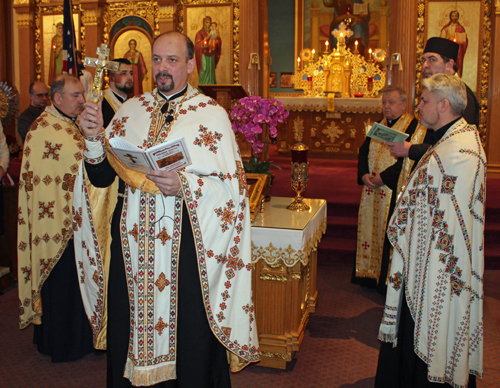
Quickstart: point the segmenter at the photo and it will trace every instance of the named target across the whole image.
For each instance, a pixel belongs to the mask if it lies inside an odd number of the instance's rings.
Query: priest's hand
[[[380,187],[384,185],[384,183],[379,173],[374,173],[372,176],[371,180],[372,184],[376,185],[376,188]]]
[[[180,188],[180,182],[177,173],[173,172],[163,171],[165,170],[154,171],[150,170],[146,175],[147,178],[154,182],[159,189],[164,195],[171,196],[175,196],[178,192]]]
[[[375,177],[375,175],[367,174],[365,174],[362,178],[363,183],[369,188],[372,189],[379,187],[373,180]]]
[[[403,142],[387,142],[385,143],[389,148],[392,154],[398,157],[408,157],[409,155],[409,150],[411,145],[409,142],[405,141]]]
[[[80,115],[79,120],[79,126],[83,131],[86,137],[95,136],[102,132],[103,128],[102,103],[102,100],[97,104],[90,101],[85,102],[85,108]]]

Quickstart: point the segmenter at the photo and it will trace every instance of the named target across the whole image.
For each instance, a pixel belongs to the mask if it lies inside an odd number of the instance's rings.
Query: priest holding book
[[[152,44],[152,73],[158,87],[124,103],[105,130],[100,105],[89,102],[79,120],[86,136],[85,169],[81,168],[75,186],[74,207],[79,210],[75,226],[75,244],[84,247],[80,274],[87,313],[93,319],[95,336],[107,342],[107,387],[153,386],[230,388],[230,371],[238,371],[247,364],[260,360],[251,289],[251,225],[243,165],[227,113],[216,102],[188,84],[187,80],[195,65],[194,45],[188,37],[176,31],[161,34]],[[146,174],[128,169],[119,163],[108,150],[110,137],[123,139],[144,150],[183,136],[193,163],[176,171],[150,170]],[[111,191],[110,202],[102,209],[113,210],[110,230],[109,219],[96,220],[105,212],[88,204],[94,189]],[[118,174],[119,188],[113,190],[113,182]],[[111,257],[108,265],[105,254],[110,251]],[[106,229],[102,240],[98,234]],[[87,175],[92,185],[83,178]]]
[[[399,158],[393,155],[385,142],[371,138],[369,134],[359,150],[358,165],[358,185],[364,185],[361,199],[358,220],[358,230],[356,258],[351,282],[372,288],[377,288],[380,293],[385,294],[391,246],[386,237],[386,231],[387,221],[391,214],[394,207],[396,197],[411,170],[414,162],[408,158]],[[414,117],[406,112],[406,92],[399,86],[388,85],[382,91],[382,100],[384,119],[379,123],[394,130],[408,135],[407,141],[413,144],[421,143],[425,137],[426,129],[420,125]]]

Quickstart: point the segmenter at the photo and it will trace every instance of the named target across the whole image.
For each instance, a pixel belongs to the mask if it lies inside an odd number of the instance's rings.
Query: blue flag
[[[64,0],[64,8],[63,15],[64,13],[63,34],[63,65],[62,72],[72,74],[78,76],[76,64],[75,51],[75,35],[72,14],[72,0]]]

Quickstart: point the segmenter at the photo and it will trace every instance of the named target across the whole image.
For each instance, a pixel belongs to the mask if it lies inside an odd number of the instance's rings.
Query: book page
[[[108,140],[111,146],[115,149],[130,150],[141,152],[143,152],[140,148],[123,139],[115,137]]]
[[[156,170],[174,171],[191,164],[191,160],[185,141],[184,137],[181,137],[156,145],[147,150],[145,150],[150,162]]]
[[[355,3],[353,7],[353,15],[367,15],[368,13],[368,8],[369,4],[367,3],[363,4],[359,3]]]
[[[154,170],[150,166],[148,161],[143,151],[141,150],[137,151],[132,149],[123,149],[111,147],[109,149],[123,165],[125,167],[137,171],[145,173],[150,170]]]

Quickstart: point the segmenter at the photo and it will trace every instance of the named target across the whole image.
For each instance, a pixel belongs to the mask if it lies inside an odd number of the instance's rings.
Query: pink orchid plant
[[[269,127],[269,133],[271,137],[276,137],[277,133],[277,124],[285,122],[289,114],[283,106],[283,103],[275,99],[266,99],[259,96],[248,96],[240,99],[233,108],[230,115],[232,123],[232,127],[235,133],[239,132],[243,133],[247,141],[251,143],[253,150],[255,154],[262,152],[262,148],[264,144],[260,139],[265,126]]]

